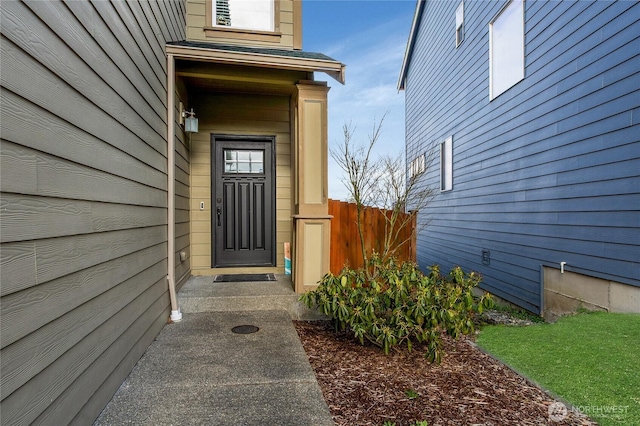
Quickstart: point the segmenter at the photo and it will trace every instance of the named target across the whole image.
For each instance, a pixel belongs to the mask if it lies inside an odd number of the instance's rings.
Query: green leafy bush
[[[473,315],[482,312],[483,308],[492,306],[490,295],[486,294],[479,299],[474,298],[472,291],[480,282],[481,276],[473,272],[466,274],[457,266],[446,276],[441,275],[438,266],[432,266],[428,275],[422,273],[415,263],[407,262],[398,264],[393,258],[384,262],[374,253],[369,260],[368,269],[353,270],[345,267],[337,277],[330,273],[324,276],[316,290],[305,293],[299,299],[310,308],[317,307],[325,314],[332,318],[337,331],[349,330],[362,345],[367,340],[379,347],[387,354],[394,346],[406,344],[410,351],[414,342],[425,343],[427,348],[426,357],[431,362],[440,363],[442,355],[442,342],[439,334],[444,331],[455,338],[462,334],[468,334],[474,331]]]

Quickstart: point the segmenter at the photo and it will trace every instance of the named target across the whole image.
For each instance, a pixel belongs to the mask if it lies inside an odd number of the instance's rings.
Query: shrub
[[[457,266],[446,276],[441,275],[437,265],[431,267],[428,275],[424,275],[413,262],[398,263],[392,258],[384,262],[374,253],[368,262],[368,271],[345,268],[336,276],[330,273],[324,276],[316,290],[305,293],[299,299],[310,308],[317,307],[326,315],[332,318],[336,331],[349,330],[362,345],[366,340],[381,348],[387,355],[394,346],[406,344],[410,351],[416,342],[426,344],[426,358],[431,362],[440,363],[442,355],[442,343],[440,333],[444,331],[454,338],[474,331],[473,315],[482,312],[483,308],[492,306],[490,295],[486,294],[477,300],[471,291],[481,282],[481,276],[473,272],[466,274]]]

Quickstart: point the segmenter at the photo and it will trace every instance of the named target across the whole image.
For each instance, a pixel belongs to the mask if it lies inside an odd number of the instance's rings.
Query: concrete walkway
[[[149,348],[97,420],[94,425],[120,425],[124,424],[147,425],[307,425],[319,426],[334,424],[291,319],[306,316],[300,306],[295,307],[297,298],[290,289],[285,278],[279,277],[279,282],[243,283],[213,283],[213,277],[193,277],[178,294],[184,318],[181,322],[167,325]],[[260,330],[250,334],[235,334],[230,329],[240,325],[256,325]]]

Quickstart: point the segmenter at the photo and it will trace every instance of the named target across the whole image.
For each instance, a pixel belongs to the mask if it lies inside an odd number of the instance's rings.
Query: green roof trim
[[[174,46],[183,47],[224,51],[240,53],[257,54],[271,56],[275,56],[305,59],[319,60],[323,61],[338,62],[334,59],[321,53],[311,52],[307,52],[299,50],[292,50],[272,48],[261,48],[232,45],[228,45],[204,42],[185,41],[173,41],[167,42],[167,45]]]

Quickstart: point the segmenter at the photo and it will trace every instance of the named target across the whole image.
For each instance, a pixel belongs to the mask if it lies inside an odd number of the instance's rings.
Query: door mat
[[[272,281],[276,281],[275,274],[222,274],[220,275],[216,275],[213,282],[257,282]]]

